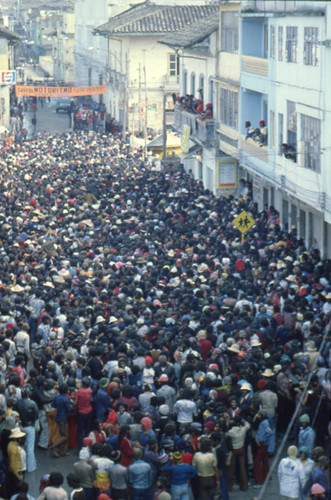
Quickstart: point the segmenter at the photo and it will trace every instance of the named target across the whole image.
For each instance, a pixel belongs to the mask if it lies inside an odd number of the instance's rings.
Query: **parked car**
[[[78,97],[78,102],[80,107],[82,108],[87,107],[89,110],[94,111],[99,111],[100,107],[100,103],[99,103],[95,101],[90,97],[86,96],[80,96],[82,97]]]
[[[56,113],[59,113],[59,111],[63,111],[67,113],[70,107],[71,101],[71,99],[69,98],[60,98],[57,100],[56,107]]]

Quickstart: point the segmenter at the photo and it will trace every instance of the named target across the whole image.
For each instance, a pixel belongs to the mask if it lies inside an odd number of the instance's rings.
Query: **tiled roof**
[[[176,32],[168,35],[163,38],[159,43],[165,44],[174,48],[187,48],[201,42],[205,39],[212,33],[217,30],[219,25],[219,20],[217,15],[213,14],[193,24],[191,24]]]
[[[177,6],[157,5],[147,2],[134,7],[118,15],[111,19],[106,23],[96,28],[94,32],[103,35],[110,35],[123,36],[153,34],[166,34],[175,32],[182,29],[187,26],[195,23],[219,12],[219,5],[181,5]]]

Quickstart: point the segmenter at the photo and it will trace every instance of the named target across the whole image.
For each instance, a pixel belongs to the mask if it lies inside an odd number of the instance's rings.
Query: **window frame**
[[[286,29],[286,62],[293,63],[297,63],[298,61],[298,27],[296,26],[287,26]]]
[[[300,114],[301,128],[301,143],[303,143],[303,147],[301,152],[304,156],[303,163],[303,167],[316,172],[320,172],[321,168],[321,120],[315,118],[308,115]]]
[[[318,27],[304,27],[304,50],[303,59],[304,65],[313,66],[319,66],[319,31]]]
[[[179,74],[179,58],[177,54],[175,53],[168,53],[168,76],[171,77],[177,78]],[[174,65],[173,67],[171,66]]]
[[[239,97],[239,93],[225,88],[220,88],[220,119],[221,123],[235,130],[239,129],[238,128],[238,115]]]
[[[221,17],[221,51],[230,53],[239,54],[239,17],[236,16],[237,13],[234,11],[228,11],[226,12],[222,12]]]
[[[270,28],[270,49],[269,54],[270,52],[270,58],[275,59],[276,45],[276,32],[275,25],[271,25]]]
[[[278,61],[283,61],[283,57],[284,41],[284,31],[283,26],[278,26]]]

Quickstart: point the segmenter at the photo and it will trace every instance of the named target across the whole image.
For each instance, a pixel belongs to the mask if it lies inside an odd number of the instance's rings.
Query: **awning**
[[[194,144],[189,150],[187,153],[180,153],[178,156],[182,159],[180,160],[188,159],[196,155],[198,151],[202,152],[202,149],[200,145],[196,144]]]

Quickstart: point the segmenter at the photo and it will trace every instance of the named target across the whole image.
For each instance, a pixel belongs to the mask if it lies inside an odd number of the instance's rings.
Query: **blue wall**
[[[245,92],[242,88],[241,93],[241,113],[242,121],[240,129],[242,134],[246,133],[245,124],[246,121],[250,121],[252,127],[259,127],[259,123],[262,118],[262,106],[263,94],[258,93],[247,90]]]
[[[242,24],[242,54],[245,55],[259,57],[264,57],[264,47],[263,43],[264,31],[264,21],[262,18],[254,19],[250,19],[244,18]]]

